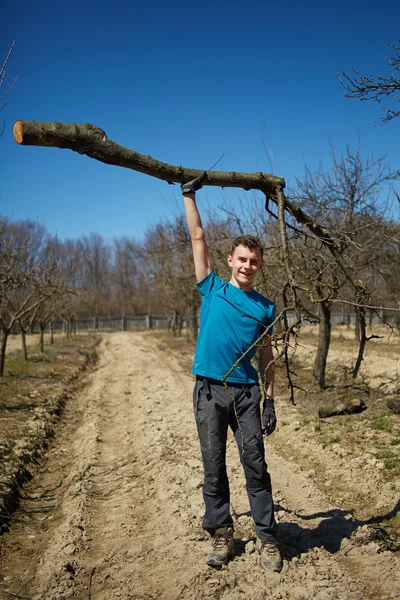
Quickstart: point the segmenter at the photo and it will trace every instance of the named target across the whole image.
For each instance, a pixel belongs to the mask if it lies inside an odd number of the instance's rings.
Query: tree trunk
[[[181,314],[179,312],[178,314],[178,336],[181,337],[182,335],[183,322],[183,318]]]
[[[44,325],[40,323],[39,326],[40,330],[39,347],[39,352],[43,354],[44,352],[44,335],[45,325]]]
[[[24,329],[21,329],[21,334],[22,346],[23,354],[25,362],[28,362],[28,357],[26,339],[26,334]]]
[[[332,304],[327,301],[322,301],[320,305],[322,314],[319,326],[318,346],[313,368],[313,385],[319,389],[325,389],[325,377],[327,358],[330,344],[331,330],[331,316]]]
[[[4,377],[4,370],[5,362],[6,348],[9,331],[3,328],[2,331],[1,341],[0,354],[0,377]]]
[[[359,315],[358,314],[356,310],[355,325],[355,333],[354,331],[356,341],[359,342],[361,338],[360,325]]]
[[[196,313],[194,313],[188,318],[188,322],[192,337],[195,342],[197,342],[198,334],[198,328],[197,317]]]
[[[54,332],[53,321],[51,321],[50,324],[50,344],[53,345],[54,345]]]
[[[358,323],[359,339],[359,349],[357,358],[355,366],[352,372],[352,378],[356,378],[362,362],[366,343],[367,339],[366,334],[365,311],[363,307],[360,306],[356,308],[357,313],[357,317],[356,322]]]

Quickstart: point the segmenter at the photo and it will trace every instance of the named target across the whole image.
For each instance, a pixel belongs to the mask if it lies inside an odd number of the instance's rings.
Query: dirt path
[[[243,477],[233,438],[229,442],[228,461],[236,523],[236,559],[220,571],[211,570],[203,563],[209,540],[202,530],[201,463],[191,404],[192,380],[174,358],[157,349],[148,334],[113,333],[105,337],[100,350],[101,356],[97,369],[89,375],[87,387],[69,406],[63,430],[53,443],[47,459],[32,482],[24,490],[24,500],[9,534],[4,536],[2,554],[4,578],[0,585],[4,589],[35,600],[89,599],[98,600],[128,599],[143,600],[157,599],[186,600],[213,598],[228,600],[288,599],[347,600],[400,598],[400,562],[396,552],[379,551],[379,542],[370,538],[367,526],[333,504],[318,490],[309,474],[267,447],[268,460],[272,476],[285,560],[281,574],[265,573],[258,566]],[[0,591],[1,600],[11,596]]]

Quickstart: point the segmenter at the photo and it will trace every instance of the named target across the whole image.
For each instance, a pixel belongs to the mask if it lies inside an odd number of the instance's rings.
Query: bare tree
[[[325,227],[350,266],[355,277],[363,280],[371,293],[367,271],[373,268],[378,256],[382,251],[380,228],[384,213],[384,208],[379,208],[378,200],[382,187],[398,177],[398,173],[388,165],[385,156],[374,159],[363,159],[359,143],[357,149],[353,151],[348,145],[343,156],[339,158],[331,147],[332,168],[328,171],[320,170],[313,172],[306,168],[304,178],[297,181],[299,192],[306,207]],[[313,384],[320,388],[325,387],[325,370],[330,341],[331,319],[332,304],[341,300],[338,296],[351,302],[351,291],[348,286],[348,280],[337,269],[337,265],[328,251],[319,244],[312,242],[307,247],[308,260],[304,262],[308,267],[308,273],[305,277],[313,284],[315,296],[320,306],[318,347],[313,369]],[[358,340],[360,344],[359,356],[353,371],[353,377],[357,375],[361,362],[366,339],[364,307],[355,299],[354,303],[358,318]],[[304,259],[305,246],[301,252]]]
[[[400,115],[400,107],[398,104],[400,100],[400,78],[397,74],[400,70],[400,47],[389,43],[388,47],[394,52],[393,56],[385,57],[389,67],[389,75],[361,75],[357,70],[353,69],[354,76],[350,76],[345,72],[337,75],[341,83],[347,92],[346,97],[351,98],[356,98],[362,100],[374,100],[380,104],[385,114],[382,118],[382,123],[386,123]],[[386,99],[393,101],[394,105],[391,107],[385,106]]]
[[[94,316],[95,320],[95,328],[98,329],[98,317],[108,312],[109,306],[109,297],[111,285],[110,276],[110,268],[111,254],[110,249],[101,235],[92,232],[89,236],[84,236],[78,243],[78,249],[81,255],[82,275],[82,289],[85,293],[86,306]]]
[[[16,323],[22,322],[34,312],[49,297],[55,292],[51,280],[52,275],[57,266],[53,260],[44,260],[38,249],[41,245],[44,232],[43,228],[29,221],[13,224],[3,220],[0,225],[0,326],[2,333],[0,360],[0,376],[4,376],[4,368],[7,340]]]
[[[193,276],[192,255],[191,245],[185,221],[181,215],[174,220],[161,223],[147,232],[141,254],[146,265],[147,283],[154,296],[158,298],[164,312],[173,316],[173,325],[180,331],[182,319],[186,319],[191,329],[194,338],[197,338],[197,313],[199,306],[199,301]]]
[[[112,280],[113,284],[112,289],[113,295],[111,300],[117,313],[124,316],[151,313],[153,300],[151,295],[149,275],[143,261],[140,245],[132,238],[122,237],[124,238],[114,240],[113,248]]]

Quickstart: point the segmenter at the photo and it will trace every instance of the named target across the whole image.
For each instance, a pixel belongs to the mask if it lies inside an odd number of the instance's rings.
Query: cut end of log
[[[14,139],[18,144],[22,144],[23,138],[23,127],[22,122],[23,121],[19,120],[15,122],[13,130]]]

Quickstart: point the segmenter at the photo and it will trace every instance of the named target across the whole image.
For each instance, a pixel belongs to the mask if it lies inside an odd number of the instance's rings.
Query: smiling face
[[[258,248],[251,249],[241,244],[234,249],[233,254],[228,257],[228,263],[232,270],[232,275],[230,283],[236,287],[238,287],[247,292],[252,290],[255,281],[262,267],[263,263],[261,253]]]

